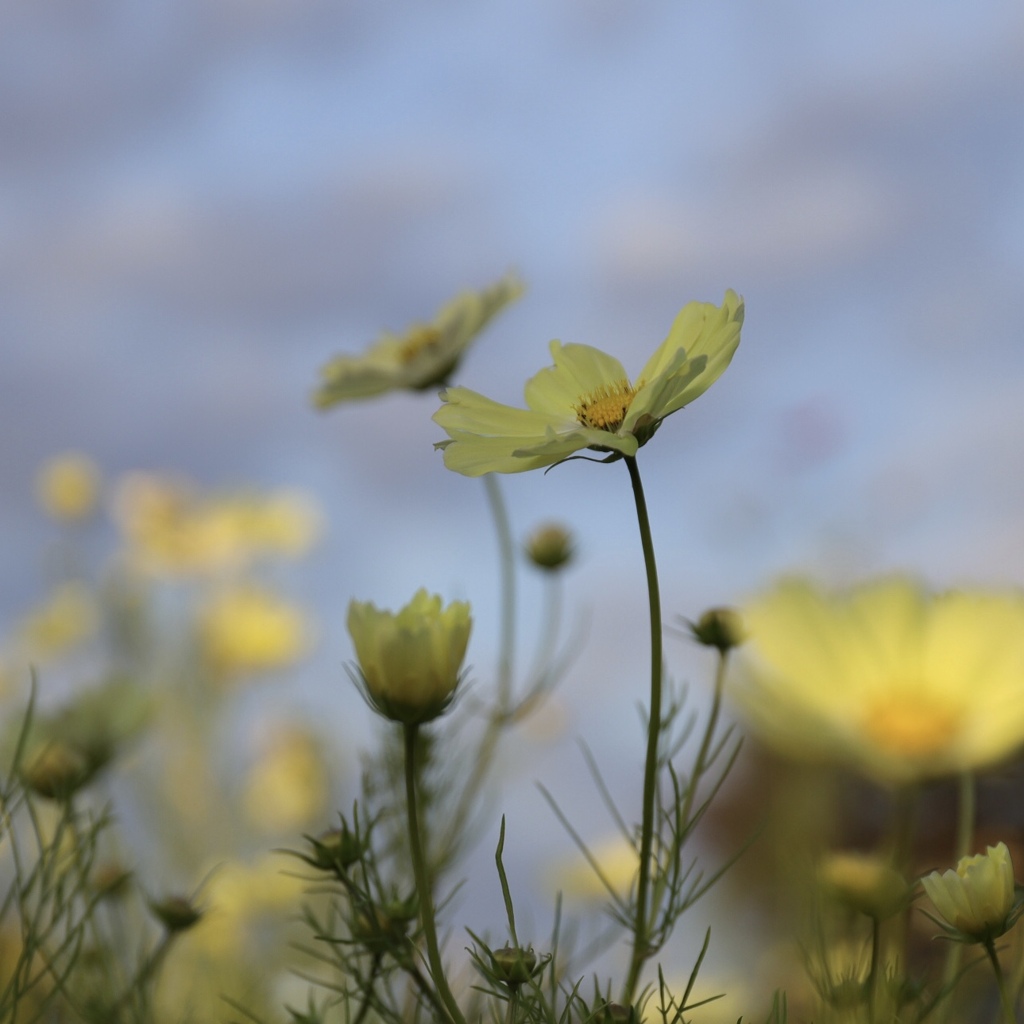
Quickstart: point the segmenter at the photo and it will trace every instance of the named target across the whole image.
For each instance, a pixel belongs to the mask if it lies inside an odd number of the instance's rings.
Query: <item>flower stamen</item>
[[[585,427],[615,432],[620,428],[636,394],[636,390],[626,378],[612,384],[603,386],[583,397],[575,407],[578,421]]]

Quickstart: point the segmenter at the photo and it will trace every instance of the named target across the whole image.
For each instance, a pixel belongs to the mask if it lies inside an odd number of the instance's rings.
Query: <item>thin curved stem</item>
[[[625,456],[624,460],[628,469],[633,489],[648,586],[651,646],[651,672],[647,746],[645,762],[639,870],[631,959],[622,1002],[632,1006],[643,967],[650,954],[651,910],[648,906],[651,881],[651,859],[655,821],[659,738],[661,730],[662,680],[662,621],[659,585],[649,518],[641,480],[635,457]]]
[[[1004,975],[993,942],[990,938],[984,944],[995,974],[1003,1014],[1006,1024],[1015,1024],[1016,1017],[1012,1001],[1009,995]]]
[[[498,540],[500,560],[501,594],[501,622],[497,687],[499,708],[506,713],[511,703],[515,631],[515,552],[507,508],[495,473],[484,474],[483,479]]]
[[[413,723],[404,725],[404,764],[410,851],[418,899],[420,919],[431,977],[438,994],[453,1024],[467,1024],[447,983],[441,959],[436,927],[432,892],[418,820],[416,787],[415,782],[415,751],[418,725]]]
[[[688,785],[679,822],[681,828],[685,829],[689,823],[699,781],[708,768],[708,756],[715,734],[720,713],[728,655],[728,651],[722,651],[718,655],[712,704],[707,725],[704,732]]]

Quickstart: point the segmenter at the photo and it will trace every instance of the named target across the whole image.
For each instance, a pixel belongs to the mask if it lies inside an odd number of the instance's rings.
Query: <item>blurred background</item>
[[[442,468],[433,395],[398,394],[316,413],[308,401],[319,367],[338,352],[359,352],[378,332],[427,318],[458,289],[483,286],[513,267],[527,280],[527,295],[497,318],[463,363],[457,381],[512,404],[548,357],[549,339],[586,342],[616,354],[635,375],[686,300],[720,301],[727,286],[745,296],[748,321],[733,366],[705,397],[669,421],[642,455],[668,617],[740,601],[782,572],[806,571],[830,583],[901,568],[939,585],[1024,582],[1024,338],[1024,14],[1013,0],[826,3],[814,0],[619,3],[614,0],[454,0],[402,5],[326,0],[6,0],[0,13],[0,622],[11,623],[47,591],[40,558],[53,534],[32,493],[43,460],[71,448],[93,457],[108,481],[140,469],[185,477],[202,490],[299,488],[322,508],[323,536],[304,562],[289,569],[288,592],[310,610],[317,641],[304,665],[263,686],[243,728],[303,708],[339,748],[340,795],[350,793],[369,715],[343,671],[352,651],[343,624],[351,596],[397,608],[420,586],[474,603],[473,679],[483,689],[493,672],[498,617],[495,543],[482,487]],[[643,751],[633,705],[646,689],[646,590],[626,470],[577,463],[502,480],[517,537],[550,518],[576,531],[579,557],[566,579],[567,621],[588,636],[540,730],[525,734],[508,760],[510,824],[544,820],[544,836],[519,851],[532,878],[564,839],[529,782],[559,772],[559,795],[585,829],[605,820],[575,746],[551,737],[583,735],[633,794]],[[670,639],[672,673],[703,688],[711,659]],[[522,664],[538,629],[535,579],[521,585]]]

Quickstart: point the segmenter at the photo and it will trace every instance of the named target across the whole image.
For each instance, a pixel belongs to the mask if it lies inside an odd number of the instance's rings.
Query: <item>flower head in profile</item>
[[[986,853],[962,857],[956,867],[941,873],[936,870],[921,879],[922,885],[941,917],[949,927],[945,929],[951,938],[967,942],[988,942],[1004,934],[1021,914],[1016,901],[1013,867],[1007,846],[1001,842],[994,847],[988,847]]]
[[[677,316],[668,335],[632,383],[618,359],[588,345],[550,343],[554,364],[532,377],[525,386],[526,409],[507,406],[463,387],[451,387],[442,392],[443,405],[433,418],[450,436],[438,443],[448,468],[472,477],[491,472],[513,473],[553,465],[586,448],[608,453],[613,457],[632,456],[651,438],[664,419],[699,397],[725,371],[739,343],[744,310],[743,301],[730,289],[721,306],[691,301]]]
[[[397,613],[377,609],[371,602],[351,601],[348,614],[348,627],[356,652],[360,679],[369,702],[384,717],[405,724],[416,724],[432,720],[444,712],[454,697],[472,625],[468,602],[452,602],[445,608],[440,597],[420,589],[408,604]]]
[[[343,401],[371,397],[394,390],[422,390],[439,386],[447,381],[469,345],[499,311],[522,294],[524,286],[516,275],[508,274],[488,287],[478,291],[464,291],[440,309],[431,322],[413,324],[400,336],[385,332],[361,355],[339,355],[321,369],[321,382],[313,396],[314,405],[323,409]]]
[[[934,595],[907,578],[894,576],[830,594],[803,580],[789,579],[750,603],[743,611],[749,637],[742,670],[729,690],[757,735],[784,755],[845,764],[881,782],[902,783],[979,769],[1003,760],[1024,745],[1024,595],[1014,592],[951,591]]]

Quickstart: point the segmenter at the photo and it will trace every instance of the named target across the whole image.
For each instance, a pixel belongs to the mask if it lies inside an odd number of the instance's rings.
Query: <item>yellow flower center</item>
[[[423,351],[437,347],[441,338],[441,333],[436,327],[425,325],[416,325],[409,330],[402,341],[399,353],[400,362],[407,365],[417,359]]]
[[[623,379],[613,384],[601,387],[582,398],[575,407],[578,420],[583,426],[613,432],[619,429],[634,398],[637,389],[631,386],[628,380]]]
[[[934,754],[948,747],[959,730],[961,716],[957,710],[947,705],[935,703],[933,699],[916,697],[913,693],[880,696],[870,707],[863,721],[865,732],[881,749],[891,754],[918,757]]]

